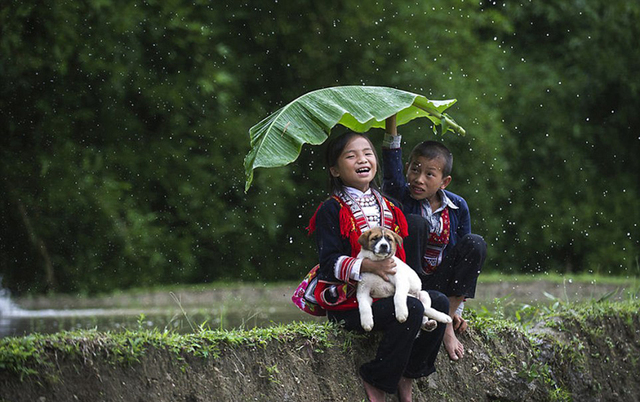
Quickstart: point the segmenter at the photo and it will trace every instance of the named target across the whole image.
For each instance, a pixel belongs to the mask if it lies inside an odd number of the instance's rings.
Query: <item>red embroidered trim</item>
[[[443,250],[449,242],[450,238],[450,220],[448,207],[441,212],[442,226],[442,230],[439,235],[434,232],[430,232],[425,249],[425,253],[423,257],[424,267],[425,272],[429,274],[434,272],[442,261]]]

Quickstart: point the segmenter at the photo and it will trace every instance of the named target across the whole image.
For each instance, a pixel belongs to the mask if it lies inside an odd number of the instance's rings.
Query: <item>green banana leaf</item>
[[[342,86],[322,89],[307,93],[288,104],[249,129],[251,148],[244,161],[246,174],[245,193],[249,188],[253,179],[254,168],[263,167],[275,167],[284,166],[296,160],[300,153],[303,144],[320,145],[327,139],[333,127],[340,124],[356,132],[364,133],[372,128],[384,128],[386,118],[396,114],[396,122],[398,126],[420,117],[428,117],[433,123],[434,134],[437,126],[441,126],[442,133],[449,131],[464,135],[465,131],[443,112],[455,103],[456,99],[437,101],[430,100],[421,95],[386,87],[364,86]]]

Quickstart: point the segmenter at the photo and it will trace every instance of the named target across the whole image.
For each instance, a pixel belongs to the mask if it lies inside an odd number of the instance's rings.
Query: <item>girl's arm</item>
[[[334,269],[337,261],[341,256],[350,254],[350,245],[340,236],[339,213],[340,205],[334,200],[330,199],[323,203],[316,213],[316,227],[315,234],[319,260],[320,267],[318,273],[320,280],[335,281],[341,280],[335,276]]]
[[[395,263],[392,258],[381,261],[374,261],[367,259],[359,259],[351,256],[351,246],[348,240],[342,237],[340,233],[339,216],[340,205],[335,200],[329,200],[323,204],[317,212],[316,219],[316,228],[315,232],[320,265],[318,273],[321,280],[346,282],[350,280],[359,280],[359,274],[365,272],[375,273],[388,281],[387,275],[395,273]]]

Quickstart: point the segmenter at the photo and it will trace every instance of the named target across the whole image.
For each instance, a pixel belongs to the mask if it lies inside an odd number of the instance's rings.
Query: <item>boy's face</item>
[[[451,181],[451,176],[443,177],[443,170],[445,163],[442,157],[438,157],[430,160],[422,156],[418,156],[413,158],[407,165],[407,169],[406,176],[412,198],[419,200],[427,199],[432,200],[440,189],[444,190]]]

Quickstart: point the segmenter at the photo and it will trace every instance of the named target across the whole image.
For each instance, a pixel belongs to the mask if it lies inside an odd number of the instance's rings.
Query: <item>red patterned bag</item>
[[[305,277],[295,291],[292,297],[292,300],[295,305],[303,311],[314,316],[325,316],[327,311],[319,305],[314,295],[314,292],[318,282],[317,273],[320,265],[316,265]]]

